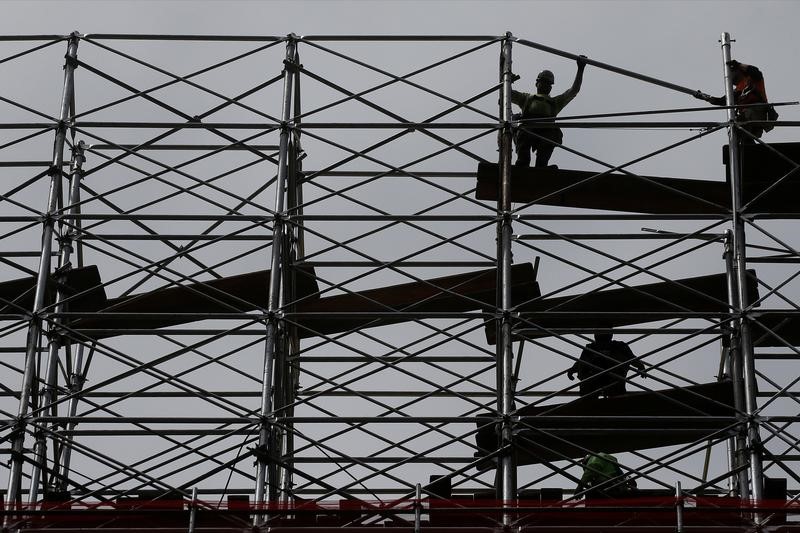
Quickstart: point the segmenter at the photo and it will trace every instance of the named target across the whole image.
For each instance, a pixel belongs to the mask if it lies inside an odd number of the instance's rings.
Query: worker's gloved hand
[[[587,56],[583,55],[579,55],[577,59],[577,63],[579,68],[585,68],[588,58]]]
[[[693,97],[698,99],[703,100],[708,102],[712,97],[709,95],[698,90],[693,93]]]
[[[570,381],[573,381],[575,378],[574,374],[575,374],[573,370],[568,370],[567,372],[567,376]]]
[[[515,74],[513,74],[512,72],[511,79],[512,84],[522,78],[520,77],[522,76]]]

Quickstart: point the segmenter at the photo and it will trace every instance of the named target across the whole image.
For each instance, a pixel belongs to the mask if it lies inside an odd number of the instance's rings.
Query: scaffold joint
[[[284,63],[285,70],[293,74],[300,72],[303,68],[303,65],[291,59],[283,59],[283,65]]]
[[[271,310],[273,311],[268,310],[264,315],[267,321],[280,321],[284,319],[284,312],[281,310]]]
[[[263,444],[247,448],[250,452],[255,458],[257,462],[269,462],[270,458],[269,448],[267,444]]]
[[[50,343],[64,344],[63,341],[64,337],[62,327],[55,326],[48,329],[45,333],[45,335]]]
[[[57,133],[64,133],[69,128],[74,126],[74,122],[70,120],[62,119],[57,121],[55,129]]]
[[[72,56],[68,53],[64,55],[65,61],[65,63],[64,68],[71,67],[72,69],[76,69],[80,66],[80,62],[77,58]]]
[[[67,386],[70,393],[78,392],[82,387],[86,380],[81,373],[74,372],[69,375],[69,382]]]

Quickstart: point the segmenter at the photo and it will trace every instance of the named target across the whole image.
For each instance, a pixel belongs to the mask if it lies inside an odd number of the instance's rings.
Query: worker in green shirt
[[[537,128],[537,122],[526,124],[527,120],[536,121],[553,121],[558,114],[579,92],[582,82],[583,74],[586,64],[586,56],[579,56],[577,62],[578,66],[576,75],[572,85],[567,91],[554,97],[550,95],[555,80],[553,73],[549,70],[544,70],[538,74],[535,84],[536,93],[532,94],[511,90],[511,102],[520,107],[522,113],[513,116],[523,121],[521,127],[517,129],[514,137],[517,156],[516,166],[529,167],[531,159],[531,152],[536,151],[535,167],[546,167],[555,147],[554,143],[561,144],[563,137],[562,131],[557,127]]]
[[[585,492],[586,499],[622,498],[633,496],[636,490],[636,481],[624,474],[616,458],[612,455],[601,452],[595,452],[586,456],[582,461],[583,473],[576,490],[578,492]]]

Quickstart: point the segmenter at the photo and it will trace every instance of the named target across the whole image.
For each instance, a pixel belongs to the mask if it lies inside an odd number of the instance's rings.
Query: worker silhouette
[[[626,476],[622,470],[616,458],[612,455],[601,452],[596,452],[585,456],[581,462],[583,473],[575,492],[585,492],[586,500],[630,497],[636,492],[636,481],[630,476]]]
[[[635,367],[644,378],[644,363],[637,359],[629,347],[625,342],[613,340],[613,333],[595,333],[593,342],[588,344],[582,352],[579,359],[567,372],[567,377],[572,381],[576,372],[580,383],[580,397],[598,398],[602,396],[609,397],[625,394],[626,390],[625,384],[628,371],[631,366]]]
[[[762,73],[757,67],[741,63],[735,60],[731,60],[727,63],[731,70],[731,82],[733,86],[734,105],[747,107],[736,108],[736,120],[741,122],[758,121],[775,121],[778,117],[777,112],[769,105],[764,83],[764,78]],[[764,132],[772,129],[772,125],[754,124],[744,124],[742,128],[756,138],[760,138]],[[694,96],[713,104],[723,106],[727,104],[724,96],[714,97],[707,95],[698,91]],[[755,142],[751,137],[743,136],[742,141],[748,143]]]
[[[553,73],[549,70],[544,70],[539,73],[535,83],[536,93],[532,94],[511,90],[511,102],[520,107],[521,113],[513,115],[514,120],[522,120],[521,126],[515,130],[514,139],[517,156],[516,166],[529,167],[531,160],[531,152],[536,151],[535,167],[547,167],[556,143],[561,145],[563,138],[562,130],[556,127],[543,127],[537,126],[537,121],[553,122],[558,113],[578,94],[582,83],[583,74],[586,64],[586,56],[579,56],[576,76],[571,87],[565,92],[555,97],[549,96],[555,81]]]

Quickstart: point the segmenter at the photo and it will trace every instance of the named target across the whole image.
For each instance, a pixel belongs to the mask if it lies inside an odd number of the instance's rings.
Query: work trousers
[[[536,154],[535,167],[546,167],[556,146],[554,143],[562,144],[563,136],[562,131],[558,128],[546,128],[525,130],[520,128],[514,137],[517,156],[516,166],[529,167],[531,160],[531,152],[535,150]]]

